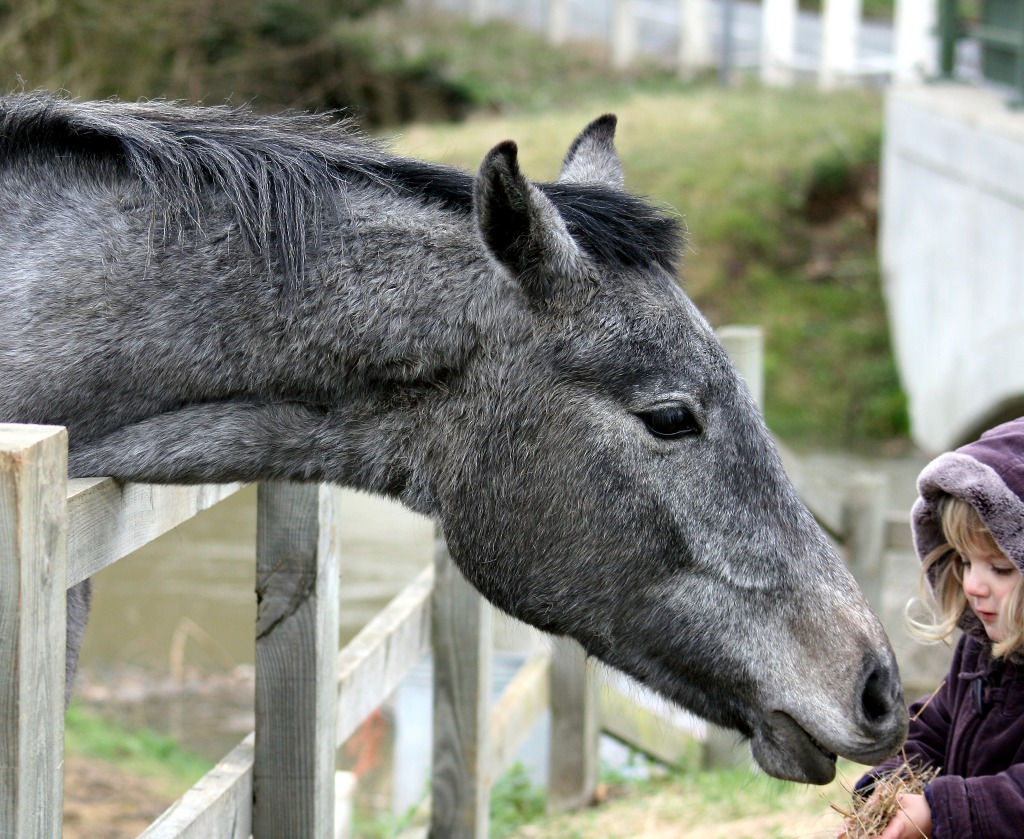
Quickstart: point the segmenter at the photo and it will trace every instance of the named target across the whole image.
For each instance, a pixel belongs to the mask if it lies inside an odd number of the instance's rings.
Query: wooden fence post
[[[0,836],[12,839],[58,839],[62,834],[65,649],[66,640],[67,436],[63,427],[0,425]]]
[[[761,79],[766,85],[787,86],[792,84],[794,76],[793,69],[795,54],[795,33],[797,10],[797,0],[762,0],[762,28]]]
[[[253,834],[256,839],[280,839],[284,837],[332,838],[334,834],[335,738],[337,695],[338,613],[339,580],[337,526],[340,492],[337,487],[264,482],[259,486],[257,549],[256,729],[253,792]]]
[[[862,473],[854,476],[844,499],[842,509],[842,523],[847,564],[868,601],[879,615],[883,614],[883,574],[885,542],[886,514],[888,499],[888,481],[884,475]]]
[[[612,66],[617,70],[627,69],[634,61],[636,50],[636,21],[634,4],[633,0],[613,0],[611,24],[611,50]]]
[[[492,686],[492,614],[490,606],[469,584],[453,564],[442,535],[439,531],[435,543],[435,582],[432,609],[433,683],[433,731],[431,839],[487,839],[489,812],[490,701]]]
[[[763,328],[756,326],[728,325],[718,330],[717,334],[730,359],[740,374],[758,407],[763,410],[764,396],[764,337]]]
[[[558,638],[553,641],[550,682],[551,728],[549,748],[549,776],[548,809],[554,811],[568,810],[588,805],[593,799],[596,788],[599,758],[599,703],[592,665],[588,664],[583,648],[576,641],[566,638]]]
[[[825,91],[852,83],[856,66],[857,38],[861,22],[862,0],[825,0],[822,17],[822,37],[821,60],[819,72],[819,87]]]
[[[680,27],[677,62],[678,74],[682,80],[692,80],[699,72],[713,66],[708,9],[708,0],[679,0],[679,15]]]

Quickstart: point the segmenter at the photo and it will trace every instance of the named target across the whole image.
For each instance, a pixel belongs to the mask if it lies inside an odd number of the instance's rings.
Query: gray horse
[[[0,102],[0,421],[67,425],[72,475],[177,483],[259,480],[329,481],[391,496],[440,523],[460,571],[497,607],[547,632],[574,637],[592,654],[708,719],[750,737],[756,761],[772,776],[821,783],[833,778],[835,752],[870,765],[898,749],[907,724],[894,657],[879,622],[786,478],[760,415],[709,326],[673,280],[682,240],[675,218],[624,189],[611,115],[594,120],[572,143],[556,183],[533,183],[520,172],[515,143],[503,142],[487,153],[477,175],[392,156],[335,121],[306,115],[263,117],[235,109],[74,102],[24,93]],[[76,656],[82,621],[71,621],[69,661]],[[83,592],[71,592],[71,609],[83,607]]]

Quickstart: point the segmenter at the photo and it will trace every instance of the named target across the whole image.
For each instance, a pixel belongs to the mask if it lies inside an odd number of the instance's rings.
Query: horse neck
[[[359,210],[326,229],[322,245],[308,267],[296,316],[287,318],[291,360],[301,360],[304,369],[318,369],[326,388],[337,386],[339,375],[348,381],[386,381],[392,384],[448,376],[464,368],[483,342],[529,329],[525,307],[519,303],[517,288],[488,257],[474,233],[472,220],[462,215],[429,208],[415,201],[391,202],[377,206],[365,202]]]

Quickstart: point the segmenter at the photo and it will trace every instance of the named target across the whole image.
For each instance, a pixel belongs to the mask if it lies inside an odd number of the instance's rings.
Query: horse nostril
[[[900,702],[900,691],[898,687],[894,670],[887,668],[876,662],[873,667],[869,664],[870,670],[865,681],[861,699],[861,705],[864,717],[867,722],[875,724],[882,722],[892,714],[894,707]]]
[[[876,670],[867,679],[862,697],[862,704],[864,715],[869,722],[876,722],[886,715],[891,707],[887,697],[883,692],[880,685],[881,678]]]

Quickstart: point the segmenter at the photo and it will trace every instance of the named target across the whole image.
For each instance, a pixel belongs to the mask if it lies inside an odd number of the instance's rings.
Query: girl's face
[[[1004,607],[1012,591],[1021,580],[1022,575],[1013,562],[999,550],[987,551],[976,550],[962,554],[962,584],[969,606],[981,621],[990,640],[997,643],[1003,641],[1007,636]]]

